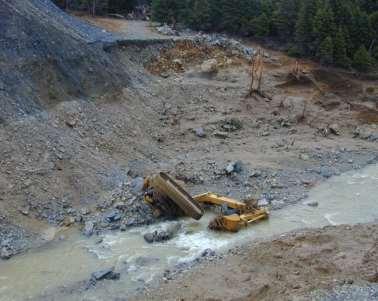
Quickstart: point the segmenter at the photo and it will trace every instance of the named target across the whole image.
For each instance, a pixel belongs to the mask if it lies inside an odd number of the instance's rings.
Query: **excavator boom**
[[[145,201],[157,209],[164,214],[168,215],[177,214],[180,212],[195,219],[200,219],[203,214],[203,210],[200,204],[214,205],[219,206],[225,206],[234,210],[235,214],[227,215],[223,214],[217,217],[209,224],[209,228],[213,230],[223,231],[236,232],[254,222],[268,218],[269,214],[265,208],[261,208],[255,205],[250,205],[228,197],[209,192],[192,197],[176,182],[165,173],[158,174],[145,180]]]
[[[212,205],[226,205],[230,208],[237,209],[246,209],[246,204],[236,200],[227,197],[221,196],[218,195],[214,193],[209,192],[203,194],[197,195],[193,197],[197,202],[204,203]]]

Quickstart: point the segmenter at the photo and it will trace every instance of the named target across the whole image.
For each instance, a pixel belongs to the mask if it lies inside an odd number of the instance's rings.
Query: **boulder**
[[[195,128],[195,133],[197,137],[203,138],[206,137],[206,134],[203,128],[201,127],[196,129]]]
[[[170,36],[175,35],[173,36],[177,35],[177,31],[170,27],[169,25],[165,24],[164,25],[156,28],[156,29],[160,34],[167,35],[172,35]]]
[[[341,131],[340,133],[340,126],[338,124],[334,123],[330,125],[329,128],[330,132],[335,135],[340,135]]]
[[[137,177],[132,180],[130,184],[130,188],[132,192],[132,193],[137,194],[141,193],[143,190],[144,183],[144,179],[141,177]]]
[[[216,254],[217,253],[213,250],[209,248],[207,249],[206,249],[201,253],[201,257],[214,257]]]
[[[377,125],[364,125],[357,127],[354,131],[354,137],[357,137],[364,140],[373,141],[378,141],[378,129]]]
[[[115,222],[120,220],[122,217],[122,216],[121,212],[117,209],[113,209],[105,213],[104,219],[109,223]]]
[[[89,237],[93,234],[95,225],[96,224],[92,221],[86,221],[84,226],[83,233],[85,236]]]
[[[305,200],[304,205],[306,205],[310,207],[318,207],[318,205],[319,205],[317,201],[306,201]]]
[[[300,120],[302,120],[301,119],[305,113],[307,104],[307,99],[303,97],[295,96],[291,96],[286,98],[285,98],[282,103],[283,106],[288,112],[289,117],[290,121],[294,121],[296,122]]]
[[[0,249],[0,259],[6,260],[11,258],[14,254],[13,254],[12,250],[11,250],[8,248],[4,247]]]
[[[218,69],[218,63],[216,59],[210,59],[205,61],[204,61],[201,66],[201,71],[204,73],[208,74],[212,74],[217,73]]]
[[[225,139],[229,138],[229,136],[228,132],[220,131],[216,131],[215,130],[214,135],[216,138]]]
[[[113,267],[106,269],[102,270],[92,273],[91,277],[91,281],[95,282],[107,279],[108,280],[116,280],[120,279],[120,273],[118,273],[114,272],[114,267]]]
[[[227,174],[236,173],[240,173],[243,169],[243,164],[239,159],[238,161],[232,162],[227,165],[225,169],[225,170]]]
[[[181,228],[181,223],[173,223],[168,225],[165,229],[156,230],[152,232],[148,233],[147,232],[144,236],[145,241],[149,243],[161,242],[169,240],[173,238],[178,232]]]

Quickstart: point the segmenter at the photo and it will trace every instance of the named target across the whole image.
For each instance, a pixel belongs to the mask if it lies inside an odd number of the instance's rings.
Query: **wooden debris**
[[[283,83],[276,86],[277,87],[287,87],[293,85],[299,84],[300,85],[313,85],[316,89],[322,93],[323,93],[323,91],[319,84],[314,77],[310,72],[306,71],[302,64],[300,64],[297,59],[294,66],[289,73],[287,77],[287,81]]]
[[[251,63],[251,67],[250,71],[251,75],[251,80],[249,90],[247,97],[256,97],[256,95],[263,97],[261,98],[271,99],[271,97],[270,97],[263,92],[261,88],[262,84],[262,79],[264,70],[263,53],[261,49],[258,49],[256,53],[252,56]]]

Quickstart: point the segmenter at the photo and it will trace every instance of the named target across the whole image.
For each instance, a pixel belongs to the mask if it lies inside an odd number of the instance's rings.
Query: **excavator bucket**
[[[209,225],[209,229],[218,231],[238,232],[242,228],[246,227],[250,224],[269,217],[268,211],[264,209],[260,209],[253,212],[248,213],[240,215],[236,214],[225,216],[222,215],[217,217],[212,221],[211,221]]]

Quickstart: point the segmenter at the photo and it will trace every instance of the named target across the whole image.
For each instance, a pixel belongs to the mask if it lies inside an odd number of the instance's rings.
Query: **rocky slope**
[[[64,13],[48,0],[18,0],[12,1],[0,0],[0,44],[0,100],[1,107],[0,118],[1,122],[8,122],[14,118],[37,112],[65,100],[77,97],[92,96],[111,91],[119,90],[122,85],[129,80],[126,67],[118,64],[108,55],[103,51],[103,45],[116,42],[117,37],[102,30],[90,26]]]
[[[143,101],[147,92],[137,92],[136,86],[143,85],[147,78],[126,54],[109,53],[108,45],[116,45],[120,37],[88,24],[66,14],[47,0],[18,0],[12,1],[0,0],[0,7],[0,136],[0,256],[6,258],[41,240],[41,233],[49,226],[37,220],[46,221],[55,226],[81,221],[81,214],[73,208],[94,207],[100,202],[104,203],[115,194],[114,190],[128,181],[128,164],[130,159],[146,161],[146,153],[159,153],[153,143],[137,139],[146,135],[147,123],[143,124],[139,121],[142,111],[151,116],[156,115],[154,106]]]

